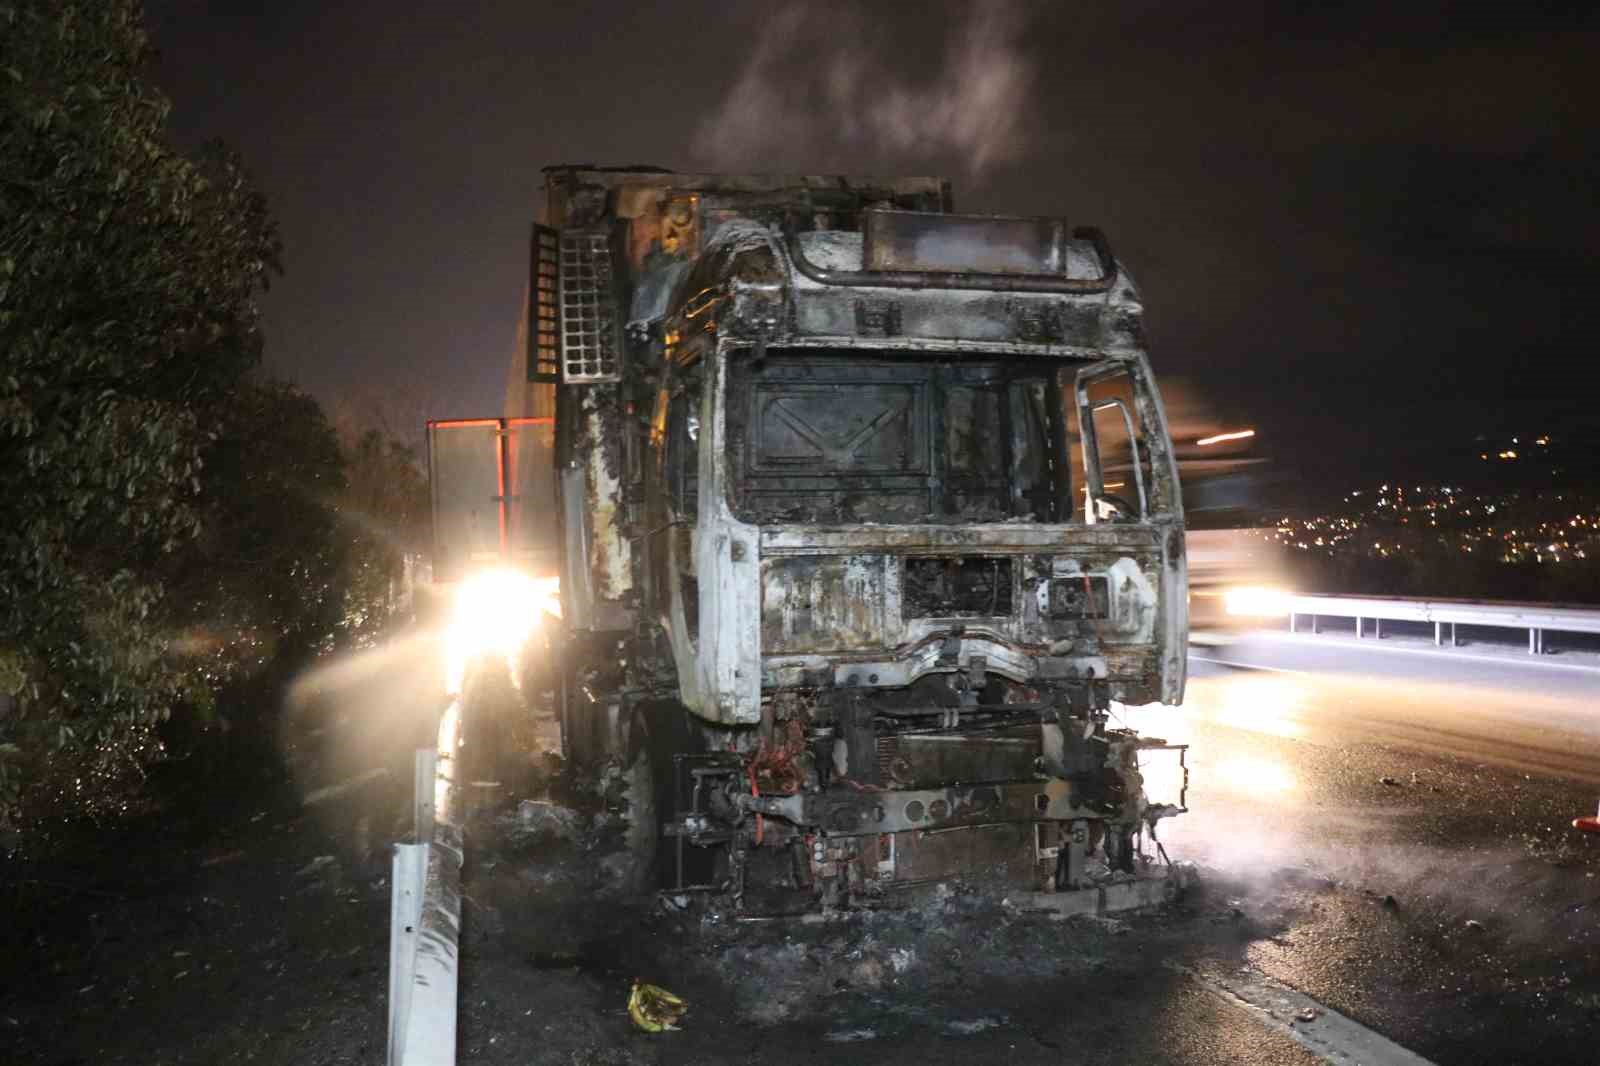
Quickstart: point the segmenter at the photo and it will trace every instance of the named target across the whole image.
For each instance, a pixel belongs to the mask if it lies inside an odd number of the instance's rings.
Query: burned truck
[[[1162,744],[1118,726],[1117,704],[1180,703],[1186,675],[1185,551],[1180,493],[1161,401],[1146,355],[1139,294],[1100,233],[1055,219],[957,214],[942,179],[687,175],[645,168],[550,168],[542,218],[534,231],[521,416],[552,421],[553,500],[519,507],[557,549],[561,611],[552,678],[568,760],[626,767],[634,840],[662,889],[715,892],[753,912],[868,903],[955,877],[1054,892],[1137,875],[1157,819],[1181,810],[1182,797],[1147,798],[1140,762]]]

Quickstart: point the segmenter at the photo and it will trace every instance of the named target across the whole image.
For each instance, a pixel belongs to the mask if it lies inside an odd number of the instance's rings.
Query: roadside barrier
[[[1320,617],[1355,618],[1357,639],[1366,638],[1367,620],[1372,620],[1372,636],[1382,639],[1384,620],[1433,623],[1435,644],[1457,646],[1456,626],[1463,625],[1527,630],[1529,654],[1544,654],[1544,632],[1600,634],[1600,608],[1506,602],[1388,597],[1356,597],[1313,595],[1289,596],[1289,631],[1300,632],[1299,619],[1310,617],[1310,633],[1320,632]]]
[[[463,821],[451,757],[459,708],[452,704],[441,722],[438,747],[415,752],[414,843],[395,845],[392,867],[391,941],[389,985],[388,1066],[454,1066],[456,1059],[457,996],[461,910],[460,880],[464,853]]]

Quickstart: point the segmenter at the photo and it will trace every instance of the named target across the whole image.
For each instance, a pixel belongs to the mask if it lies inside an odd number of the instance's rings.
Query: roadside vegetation
[[[220,145],[186,155],[165,136],[169,104],[146,80],[150,51],[137,2],[115,0],[75,5],[43,0],[0,1],[0,844],[15,845],[43,821],[124,810],[153,764],[270,732],[273,685],[315,653],[369,640],[397,606],[426,492],[416,454],[376,429],[336,432],[315,400],[293,385],[262,379],[258,300],[280,267],[281,246],[269,209],[238,158]]]

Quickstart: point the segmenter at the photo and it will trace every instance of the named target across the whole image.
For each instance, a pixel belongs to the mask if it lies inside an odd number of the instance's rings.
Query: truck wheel
[[[678,840],[665,834],[665,825],[676,817],[680,806],[687,806],[691,796],[677,794],[675,756],[704,753],[707,745],[694,727],[688,711],[677,701],[659,701],[640,704],[633,709],[628,738],[630,795],[647,796],[638,806],[638,821],[630,826],[630,841],[651,858],[648,887],[670,889],[677,886]],[[706,883],[715,864],[708,848],[685,846],[686,883]]]

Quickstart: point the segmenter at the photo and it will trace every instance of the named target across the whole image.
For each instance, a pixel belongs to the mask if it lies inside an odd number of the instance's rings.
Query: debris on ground
[[[1475,919],[1467,919],[1465,922],[1465,927],[1470,930],[1477,931],[1481,931],[1485,928],[1482,922]]]
[[[245,857],[247,852],[237,849],[211,856],[201,861],[200,867],[211,867],[235,861]]]
[[[549,839],[575,841],[582,835],[583,830],[580,813],[568,807],[542,800],[526,799],[517,806],[512,835],[522,840]]]
[[[983,1016],[972,1019],[954,1019],[945,1023],[944,1028],[948,1034],[960,1036],[971,1036],[990,1029],[998,1028],[1006,1023],[1006,1019],[1004,1015],[998,1016]]]
[[[345,886],[343,868],[337,858],[331,855],[323,855],[315,858],[295,873],[295,879],[301,883],[297,894],[304,895],[322,891],[337,894],[343,891]]]
[[[1393,777],[1385,776],[1379,779],[1379,783],[1385,786],[1394,787],[1401,787],[1400,782]]]
[[[851,968],[846,982],[849,987],[867,990],[875,990],[883,986],[886,976],[886,967],[880,959],[873,955],[867,955]]]
[[[633,886],[639,872],[640,863],[636,856],[626,851],[618,851],[602,856],[596,863],[598,879],[601,886],[616,889],[626,889]]]
[[[1310,1022],[1316,1020],[1322,1013],[1320,1009],[1313,1007],[1308,1007],[1297,1013],[1296,1020],[1302,1022]]]
[[[676,995],[656,985],[641,982],[635,979],[632,986],[628,1003],[628,1014],[639,1028],[648,1032],[658,1032],[678,1029],[676,1024],[688,1010],[688,1004]]]
[[[337,859],[331,855],[316,856],[305,866],[296,872],[295,877],[300,880],[316,876],[326,876],[337,864]]]

